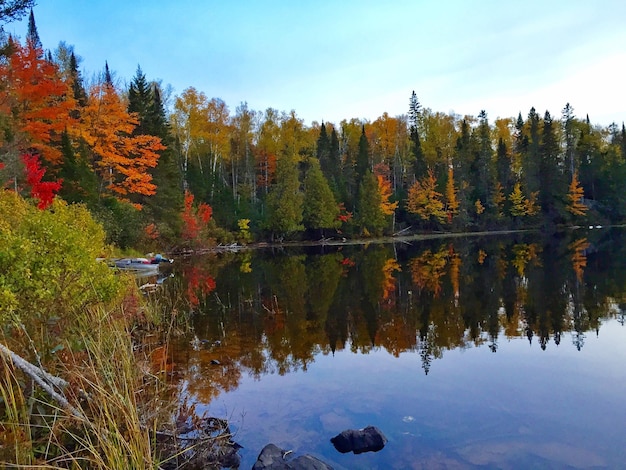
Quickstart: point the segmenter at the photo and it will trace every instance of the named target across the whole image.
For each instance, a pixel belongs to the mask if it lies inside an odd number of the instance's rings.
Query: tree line
[[[84,203],[105,228],[110,241],[121,246],[165,245],[170,247],[218,242],[377,236],[414,231],[460,231],[539,227],[549,230],[568,225],[621,222],[626,216],[626,201],[620,189],[626,184],[626,129],[613,124],[603,128],[575,115],[572,105],[566,104],[559,119],[531,108],[527,115],[490,121],[484,110],[477,117],[438,112],[422,106],[414,91],[408,99],[408,114],[394,117],[384,113],[374,121],[357,119],[307,124],[295,114],[271,108],[256,112],[243,102],[232,111],[224,101],[189,87],[166,104],[160,83],[148,80],[140,66],[128,86],[120,86],[105,63],[104,73],[87,85],[73,47],[61,42],[54,52],[44,52],[32,12],[24,45],[11,36],[5,39],[0,65],[0,180],[4,186],[36,199],[42,208],[55,194],[71,203]]]

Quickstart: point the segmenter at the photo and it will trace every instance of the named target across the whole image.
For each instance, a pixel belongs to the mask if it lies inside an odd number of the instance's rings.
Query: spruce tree
[[[367,235],[381,236],[387,223],[385,215],[380,207],[382,201],[378,186],[378,182],[376,176],[368,170],[366,170],[359,187],[357,207],[357,221],[361,228],[363,235]]]
[[[108,65],[108,61],[105,61],[105,65],[104,82],[106,86],[114,87],[112,76]]]
[[[369,143],[365,131],[365,127],[363,124],[361,135],[359,141],[358,152],[356,162],[356,180],[357,186],[359,186],[364,177],[365,173],[370,170],[370,156]]]
[[[339,214],[338,206],[326,179],[321,171],[319,161],[314,158],[310,158],[304,184],[304,197],[303,220],[304,224],[307,229],[320,230],[322,238],[324,235],[324,229],[338,228],[339,222],[337,218]]]
[[[564,214],[563,200],[567,192],[563,177],[559,152],[559,146],[556,134],[556,130],[550,114],[547,110],[544,115],[541,142],[539,148],[539,170],[540,200],[543,213],[550,219],[557,222]]]
[[[29,17],[27,33],[27,45],[31,48],[39,50],[43,54],[43,48],[42,43],[40,39],[35,21],[34,14],[32,8],[31,8]]]
[[[421,107],[414,90],[410,99],[408,119],[409,117],[409,135],[411,148],[410,149],[414,160],[413,163],[413,171],[415,179],[418,180],[426,176],[427,170],[427,166],[422,149],[418,128],[418,124]]]
[[[303,218],[303,195],[300,189],[300,183],[298,177],[298,169],[295,160],[295,156],[284,156],[278,160],[277,165],[275,178],[276,182],[272,187],[267,198],[267,214],[265,226],[272,234],[272,240],[277,237],[289,236],[295,232],[303,230],[302,220]]]
[[[74,98],[81,108],[87,105],[87,94],[85,90],[83,82],[82,77],[78,68],[78,62],[75,55],[72,50],[69,61],[69,71],[71,78],[72,83],[71,83],[73,95]]]

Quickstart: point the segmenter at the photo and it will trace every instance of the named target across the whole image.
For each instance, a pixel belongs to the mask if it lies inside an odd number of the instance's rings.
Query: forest
[[[620,223],[626,218],[626,200],[621,189],[626,185],[626,128],[613,123],[607,127],[592,124],[588,116],[578,118],[568,102],[557,119],[532,107],[527,114],[490,121],[484,110],[475,117],[442,113],[422,106],[415,92],[407,96],[407,114],[394,117],[384,113],[374,121],[354,118],[306,125],[294,110],[286,112],[271,108],[258,112],[241,103],[232,111],[224,101],[191,87],[174,97],[157,81],[148,79],[139,65],[128,86],[119,84],[107,63],[97,79],[85,80],[74,47],[61,42],[54,51],[43,49],[32,12],[25,41],[6,36],[0,63],[0,181],[4,188],[13,190],[45,209],[55,197],[85,205],[106,232],[108,242],[117,246],[167,249],[196,248],[223,243],[368,237],[441,231],[456,232],[534,228],[553,232],[563,226]]]

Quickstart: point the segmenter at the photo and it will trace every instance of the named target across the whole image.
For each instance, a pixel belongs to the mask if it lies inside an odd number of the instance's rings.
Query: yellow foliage
[[[569,191],[567,196],[569,201],[569,203],[566,208],[569,212],[576,216],[581,216],[585,215],[588,209],[586,205],[582,201],[584,194],[584,190],[578,179],[577,171],[573,175],[572,180],[569,186]]]

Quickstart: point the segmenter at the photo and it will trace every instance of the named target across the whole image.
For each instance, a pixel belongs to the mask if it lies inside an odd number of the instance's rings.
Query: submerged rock
[[[331,439],[336,450],[342,453],[352,452],[358,454],[365,452],[376,452],[382,449],[388,441],[383,433],[376,426],[369,426],[363,429],[355,430],[350,429],[342,432]]]
[[[333,470],[331,466],[308,454],[296,458],[292,460],[286,460],[286,457],[290,456],[291,452],[284,450],[273,444],[268,444],[262,450],[258,457],[256,462],[252,468],[254,470]]]

